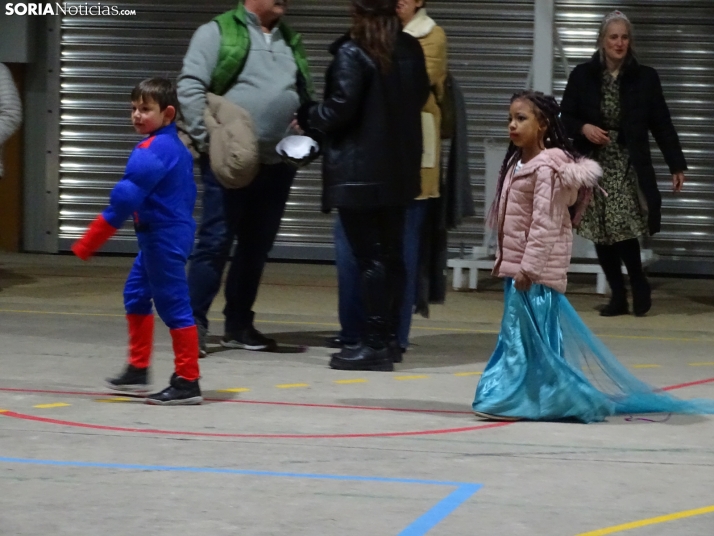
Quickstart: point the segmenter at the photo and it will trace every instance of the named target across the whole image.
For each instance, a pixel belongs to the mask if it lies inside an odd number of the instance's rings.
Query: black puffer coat
[[[646,199],[649,213],[648,224],[650,235],[659,232],[661,225],[661,200],[651,156],[648,132],[651,131],[672,174],[685,171],[687,167],[678,136],[672,122],[657,72],[652,68],[640,64],[632,58],[623,68],[620,90],[622,117],[618,140],[613,140],[627,147],[634,168],[637,174],[640,187]],[[562,117],[569,134],[574,140],[576,149],[584,155],[590,155],[596,147],[582,133],[583,124],[591,124],[603,128],[601,109],[603,67],[597,52],[590,61],[577,66],[570,75],[561,104]]]
[[[422,149],[421,111],[429,95],[429,83],[423,52],[418,40],[400,31],[397,37],[391,68],[386,75],[381,74],[377,66],[367,53],[346,35],[331,45],[330,51],[335,57],[327,72],[324,101],[303,106],[298,113],[299,125],[309,134],[320,138],[323,152],[323,208],[327,211],[333,208],[367,209],[391,206],[404,206],[420,194]]]

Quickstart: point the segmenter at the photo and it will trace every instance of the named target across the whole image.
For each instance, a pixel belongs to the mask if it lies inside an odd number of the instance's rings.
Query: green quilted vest
[[[245,65],[250,48],[250,36],[247,26],[246,11],[242,1],[235,10],[225,12],[214,19],[219,25],[221,36],[221,41],[218,62],[212,73],[210,90],[217,95],[224,95],[232,86]],[[301,102],[307,102],[313,98],[314,88],[301,35],[288,27],[285,23],[281,22],[279,28],[286,42],[291,49],[296,63],[299,75],[297,84]]]

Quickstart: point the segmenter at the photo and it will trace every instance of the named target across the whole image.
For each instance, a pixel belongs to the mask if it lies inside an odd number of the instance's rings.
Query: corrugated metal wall
[[[665,95],[689,165],[684,191],[676,195],[672,193],[670,173],[653,140],[652,149],[660,189],[663,194],[663,231],[651,239],[651,247],[661,255],[673,258],[714,258],[714,0],[666,0],[632,1],[623,0],[615,6],[625,13],[634,25],[635,44],[641,62],[656,68],[661,78]],[[589,58],[595,50],[594,45],[601,18],[615,7],[608,0],[555,0],[556,24],[571,68]],[[566,81],[558,58],[555,63],[555,92],[559,99],[562,94]]]
[[[197,26],[232,6],[233,2],[209,2],[197,7],[193,2],[161,0],[153,3],[123,2],[122,7],[137,9],[137,17],[93,18],[64,17],[62,21],[61,50],[61,110],[59,214],[59,248],[64,251],[106,203],[110,189],[121,176],[126,158],[138,139],[129,124],[127,95],[136,81],[152,75],[176,76],[191,35]],[[449,37],[450,65],[465,91],[469,110],[472,180],[479,217],[452,235],[453,245],[475,243],[481,239],[481,232],[476,222],[482,218],[484,165],[482,144],[485,137],[503,137],[508,98],[512,92],[522,87],[526,79],[532,48],[533,1],[495,2],[462,1],[430,2],[428,11],[446,30]],[[278,239],[280,245],[294,246],[278,248],[281,255],[321,258],[331,255],[332,218],[319,213],[320,177],[318,162],[300,173],[294,185]],[[318,88],[321,92],[324,71],[330,59],[326,48],[349,24],[346,0],[303,0],[291,2],[289,20],[303,34]],[[104,249],[108,251],[128,251],[135,248],[132,229],[128,226]]]
[[[154,75],[177,76],[190,37],[197,26],[233,6],[234,2],[206,2],[200,5],[184,0],[160,0],[150,3],[124,1],[121,7],[137,9],[137,17],[94,18],[63,17],[61,27],[61,94],[59,200],[59,249],[65,251],[107,201],[110,189],[121,176],[126,158],[138,139],[129,124],[128,92],[139,79]],[[714,106],[714,2],[710,0],[655,0],[646,2],[624,2],[621,6],[635,22],[642,60],[658,69],[691,166],[686,192],[679,196],[665,195],[664,231],[653,243],[658,252],[667,255],[714,256],[714,178],[714,140],[711,135]],[[480,244],[483,215],[484,138],[505,140],[507,105],[510,95],[525,85],[532,53],[533,0],[509,1],[454,0],[429,2],[429,13],[444,27],[449,38],[450,66],[465,92],[469,114],[471,175],[478,216],[451,235],[451,246]],[[331,254],[332,218],[319,213],[320,178],[318,162],[298,174],[278,239],[277,256],[327,259]],[[347,0],[293,0],[288,19],[303,34],[319,92],[322,88],[323,73],[330,59],[326,47],[348,26]],[[592,51],[598,20],[611,8],[601,0],[556,0],[556,20],[571,66],[585,60]],[[136,247],[128,226],[105,249],[111,251],[130,251]],[[555,63],[556,93],[562,93],[565,78],[557,58]],[[662,188],[666,192],[668,175],[658,155],[657,166]]]

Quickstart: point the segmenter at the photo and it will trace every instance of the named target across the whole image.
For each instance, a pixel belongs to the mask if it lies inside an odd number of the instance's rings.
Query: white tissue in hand
[[[300,160],[310,156],[313,151],[316,152],[319,150],[319,145],[311,137],[299,135],[291,135],[281,140],[276,147],[276,151],[280,154],[288,157],[292,159]]]

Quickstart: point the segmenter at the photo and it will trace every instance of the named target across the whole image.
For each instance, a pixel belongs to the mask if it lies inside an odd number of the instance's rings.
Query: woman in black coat
[[[632,26],[623,12],[615,11],[606,16],[601,25],[597,44],[598,50],[590,61],[577,66],[570,75],[562,101],[562,118],[579,151],[597,160],[603,168],[604,173],[601,185],[606,193],[596,191],[578,229],[580,235],[595,242],[598,258],[612,290],[610,302],[600,311],[602,316],[614,316],[628,313],[628,303],[621,267],[623,261],[627,269],[632,290],[633,310],[636,316],[645,315],[651,306],[651,289],[641,266],[639,236],[659,233],[661,222],[661,198],[650,153],[649,135],[651,131],[671,171],[674,192],[680,191],[684,181],[684,172],[687,168],[678,137],[672,122],[657,72],[653,68],[638,64],[632,45]]]
[[[367,317],[366,334],[360,345],[333,355],[330,364],[331,368],[357,370],[393,370],[393,361],[402,356],[392,356],[388,347],[390,334],[395,333],[404,285],[404,265],[402,255],[402,239],[406,206],[420,193],[422,149],[421,112],[430,90],[423,52],[418,40],[403,32],[396,10],[397,0],[352,0],[353,23],[349,33],[335,42],[329,50],[335,57],[327,72],[324,102],[304,105],[297,114],[301,129],[322,140],[323,158],[323,205],[326,210],[337,208],[349,243],[360,267],[363,298]]]

